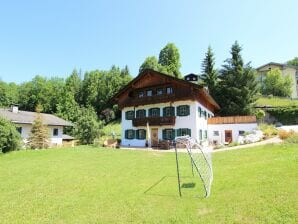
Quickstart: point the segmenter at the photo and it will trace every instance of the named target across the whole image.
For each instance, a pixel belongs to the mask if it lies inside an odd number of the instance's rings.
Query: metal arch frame
[[[186,146],[187,151],[189,156],[190,156],[192,171],[193,177],[194,175],[194,166],[204,186],[205,193],[205,197],[209,197],[211,193],[211,186],[213,179],[213,172],[211,160],[211,156],[209,163],[204,151],[200,145],[198,144],[196,140],[188,136],[182,136],[180,137],[176,137],[175,140],[174,144],[175,152],[177,174],[178,186],[179,196],[182,197],[181,188],[180,172],[179,167],[179,161],[177,147],[177,143],[180,143]],[[204,159],[209,169],[209,173],[210,177],[209,179],[209,183],[207,183],[205,179],[202,175],[199,168],[195,162],[193,156],[192,150],[195,145],[200,151],[200,152]]]

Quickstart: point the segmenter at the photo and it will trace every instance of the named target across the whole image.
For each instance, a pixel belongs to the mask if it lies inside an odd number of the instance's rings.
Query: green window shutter
[[[157,108],[158,113],[157,113],[160,118],[160,108]]]
[[[144,117],[146,117],[146,110],[144,110]]]
[[[136,139],[139,139],[139,131],[141,130],[137,130],[135,131],[136,133]]]
[[[166,140],[166,129],[163,129],[162,132],[162,136],[163,140]]]
[[[187,129],[187,132],[190,137],[191,137],[191,129]]]
[[[172,129],[172,140],[174,140],[176,136],[175,135],[175,129]]]
[[[181,129],[177,129],[177,136],[181,136]]]
[[[181,106],[177,106],[176,111],[177,116],[181,116],[180,111]]]
[[[202,115],[202,111],[201,107],[198,107],[199,117],[203,116]]]
[[[199,133],[199,139],[202,140],[202,130],[200,128]]]
[[[126,111],[125,114],[125,119],[128,120],[128,111]]]
[[[136,118],[139,118],[140,111],[138,109],[136,112]]]
[[[163,117],[166,117],[166,111],[167,107],[163,108]]]
[[[146,139],[146,131],[147,130],[143,129],[144,133],[144,138],[142,139]]]
[[[132,130],[132,139],[135,139],[136,131],[134,130]]]
[[[190,114],[190,106],[189,105],[185,105],[186,106],[186,110],[185,110],[186,112],[185,116],[191,115]]]
[[[128,139],[128,130],[125,130],[125,139]]]
[[[149,112],[149,117],[153,116],[152,115],[152,109],[150,107]]]
[[[175,116],[175,108],[174,107],[170,107],[171,115],[171,116]]]

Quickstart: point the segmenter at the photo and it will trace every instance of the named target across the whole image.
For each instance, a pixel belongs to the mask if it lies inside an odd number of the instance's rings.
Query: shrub
[[[288,143],[293,143],[298,144],[298,133],[297,132],[293,132],[289,137],[284,140]]]
[[[21,138],[20,134],[19,133],[16,129],[15,125],[9,121],[5,119],[0,117],[0,151],[2,151],[4,153],[15,150],[18,150],[20,146]]]
[[[283,130],[279,130],[278,134],[279,138],[283,140],[286,139],[292,135],[294,131],[290,130],[292,131],[288,131],[281,129]]]
[[[295,106],[283,107],[278,107],[270,109],[267,110],[268,113],[273,116],[280,122],[285,125],[298,124],[298,107],[294,105]]]
[[[278,131],[274,125],[263,124],[262,123],[259,127],[260,130],[264,132],[263,133],[266,137],[270,137],[275,136],[278,134]]]

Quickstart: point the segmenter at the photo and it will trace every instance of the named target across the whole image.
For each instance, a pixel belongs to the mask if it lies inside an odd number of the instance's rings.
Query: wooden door
[[[158,145],[158,129],[156,128],[152,128],[151,131],[151,146],[153,147],[157,147]]]
[[[232,130],[225,130],[225,142],[231,143],[233,139],[232,138]]]

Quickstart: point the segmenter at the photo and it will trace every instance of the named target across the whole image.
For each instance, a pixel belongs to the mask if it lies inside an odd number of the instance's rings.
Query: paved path
[[[220,152],[224,151],[241,149],[246,148],[269,144],[277,144],[282,142],[282,141],[279,137],[275,137],[263,141],[249,144],[236,146],[232,147],[227,147],[220,149],[212,150],[212,153],[216,152]],[[147,148],[139,147],[141,148],[127,147],[121,147],[121,149],[126,150],[138,150],[142,151],[161,152],[175,152],[175,150],[174,149],[166,150],[157,149]],[[186,153],[188,151],[185,149],[178,149],[178,152],[182,152]]]

